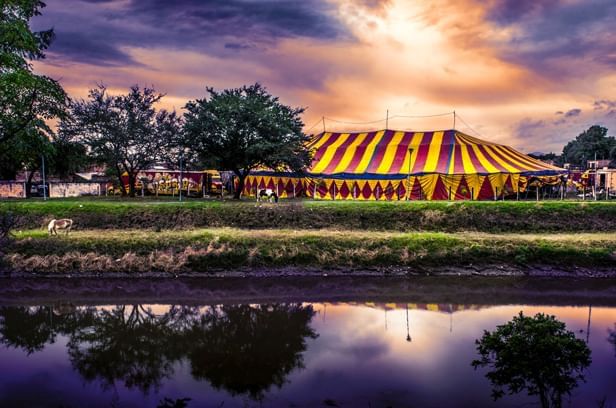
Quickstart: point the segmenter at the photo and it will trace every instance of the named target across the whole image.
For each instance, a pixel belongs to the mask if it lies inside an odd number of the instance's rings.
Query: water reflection
[[[540,313],[531,318],[526,316],[521,312],[509,322],[496,328],[493,332],[485,331],[481,339],[476,340],[477,350],[481,358],[472,362],[473,367],[488,367],[492,370],[485,374],[493,386],[492,395],[495,401],[504,396],[506,392],[510,395],[526,391],[530,396],[539,396],[541,406],[545,408],[562,406],[563,395],[571,395],[571,391],[578,386],[578,382],[585,380],[584,371],[591,363],[591,351],[583,340],[577,339],[574,333],[566,329],[566,325],[554,317]]]
[[[281,386],[292,370],[303,367],[302,353],[306,350],[306,339],[318,337],[309,324],[314,314],[313,307],[298,304],[252,305],[238,305],[200,308],[173,306],[163,313],[154,313],[152,309],[137,304],[105,308],[85,307],[76,309],[68,314],[54,316],[50,307],[0,307],[0,342],[9,347],[20,348],[29,354],[42,350],[47,344],[54,344],[57,334],[68,336],[67,346],[69,359],[74,369],[87,381],[100,383],[104,389],[115,388],[116,382],[121,382],[127,389],[136,388],[147,394],[152,389],[157,391],[163,380],[173,375],[175,363],[184,360],[189,361],[193,378],[208,380],[215,388],[223,388],[233,395],[246,394],[256,400],[273,385]],[[188,400],[163,400],[161,406],[184,406]]]
[[[608,334],[609,332],[608,338],[608,342],[610,342],[614,347],[614,352],[616,357],[616,322],[614,325],[614,329],[608,329]]]
[[[73,406],[133,408],[188,408],[206,406],[291,406],[304,407],[325,406],[452,406],[506,406],[537,405],[539,397],[527,395],[527,389],[494,402],[490,395],[492,384],[483,374],[494,369],[487,367],[476,370],[468,363],[478,357],[475,341],[487,329],[490,333],[523,309],[526,317],[540,313],[555,314],[584,343],[593,350],[593,362],[585,373],[587,382],[577,381],[570,397],[565,396],[563,403],[571,401],[571,406],[596,406],[600,400],[607,406],[616,402],[613,374],[616,370],[616,308],[592,306],[592,319],[589,307],[513,306],[351,302],[329,302],[313,304],[247,304],[207,306],[169,305],[71,306],[0,307],[0,367],[0,406],[21,407]],[[535,354],[524,358],[536,359],[547,365],[556,356]],[[551,378],[543,381],[542,388],[552,387]],[[527,386],[532,381],[520,373]]]

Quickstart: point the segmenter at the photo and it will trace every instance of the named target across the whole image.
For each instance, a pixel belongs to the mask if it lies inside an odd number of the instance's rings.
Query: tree
[[[566,330],[566,325],[555,318],[540,313],[532,317],[525,316],[521,311],[512,321],[497,327],[494,332],[484,331],[483,337],[475,342],[480,358],[472,362],[473,367],[488,367],[492,369],[485,375],[493,384],[492,396],[495,400],[502,397],[507,388],[509,395],[527,390],[528,395],[538,395],[542,407],[560,407],[562,403],[562,396],[570,394],[580,381],[584,381],[583,370],[591,364],[591,351],[583,341],[576,338],[573,332]]]
[[[69,117],[60,123],[60,133],[68,137],[73,136],[87,145],[93,159],[107,165],[114,173],[123,189],[123,193],[135,197],[135,181],[139,172],[161,161],[173,160],[168,156],[180,142],[181,120],[174,112],[169,112],[163,109],[156,111],[154,105],[160,101],[164,95],[158,93],[152,88],[134,86],[124,95],[110,95],[105,86],[101,85],[97,88],[90,90],[88,100],[75,101],[71,103]],[[128,175],[128,189],[123,185],[122,176],[125,171]]]
[[[307,347],[306,340],[319,337],[309,324],[314,314],[313,307],[290,303],[292,304],[250,305],[226,305],[219,308],[212,308],[202,315],[186,334],[184,339],[193,377],[197,379],[206,379],[217,389],[223,388],[233,395],[248,394],[251,399],[260,400],[265,392],[273,385],[280,387],[284,384],[289,373],[297,368],[303,368],[303,353]]]
[[[233,197],[239,200],[245,179],[253,169],[261,166],[277,170],[288,170],[300,172],[311,163],[311,154],[306,145],[308,138],[302,131],[303,124],[299,116],[304,112],[304,108],[294,108],[281,104],[278,98],[270,95],[264,87],[257,83],[253,85],[219,92],[207,87],[209,97],[188,102],[186,107],[184,132],[194,151],[219,170],[232,171],[238,179],[238,186]]]
[[[601,126],[595,125],[578,135],[575,140],[570,141],[563,149],[562,158],[563,163],[570,163],[579,166],[586,166],[586,160],[592,160],[596,157],[599,159],[607,159],[616,160],[616,139],[612,136],[607,136],[608,129]]]
[[[44,52],[54,39],[53,30],[34,32],[30,30],[28,23],[33,16],[40,15],[40,10],[46,6],[43,2],[32,0],[5,0],[0,5],[0,143],[6,148],[6,143],[17,138],[38,136],[47,140],[54,134],[45,121],[61,117],[65,113],[68,97],[58,82],[48,77],[34,74],[29,60],[36,60],[45,58]]]

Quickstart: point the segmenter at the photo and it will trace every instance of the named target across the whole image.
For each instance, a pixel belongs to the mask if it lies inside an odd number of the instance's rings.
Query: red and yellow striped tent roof
[[[308,172],[312,177],[350,178],[401,179],[410,174],[415,176],[429,174],[474,174],[483,175],[503,173],[513,173],[537,176],[563,174],[565,170],[537,160],[510,147],[485,141],[454,130],[420,132],[408,131],[383,130],[374,132],[354,133],[340,133],[326,132],[315,135],[309,144],[314,154],[312,164]]]

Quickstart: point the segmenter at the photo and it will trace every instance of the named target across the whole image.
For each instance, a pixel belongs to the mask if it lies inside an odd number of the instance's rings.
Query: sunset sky
[[[133,84],[147,85],[167,94],[163,106],[180,110],[189,99],[204,97],[206,85],[218,88],[236,87],[259,81],[286,104],[308,107],[303,119],[309,132],[321,131],[320,117],[325,116],[327,130],[371,130],[385,127],[384,121],[368,124],[339,123],[376,121],[389,116],[411,116],[458,112],[456,128],[492,141],[509,144],[525,152],[562,150],[562,145],[593,124],[605,125],[616,135],[616,4],[613,0],[450,0],[296,0],[46,0],[47,8],[32,21],[35,29],[55,28],[57,38],[44,61],[35,63],[36,71],[59,79],[72,98],[85,98],[88,89],[102,82],[115,92],[124,91]],[[403,130],[451,129],[452,115],[429,118],[393,118],[388,127]]]

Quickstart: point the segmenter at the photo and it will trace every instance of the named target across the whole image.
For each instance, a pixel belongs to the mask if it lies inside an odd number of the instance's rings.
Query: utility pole
[[[407,190],[406,199],[408,202],[411,192],[411,182],[410,178],[411,170],[411,160],[412,156],[413,148],[408,148],[409,156],[409,164],[407,176]]]
[[[46,186],[45,179],[45,159],[44,155],[41,155],[42,163],[42,173],[43,191],[43,196],[45,202],[47,198]]]
[[[179,201],[182,202],[182,193],[183,185],[182,181],[183,175],[183,150],[180,154],[180,165],[179,184]]]

